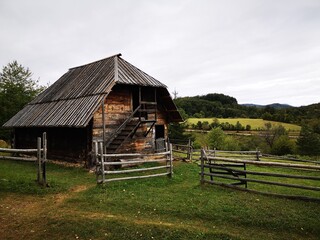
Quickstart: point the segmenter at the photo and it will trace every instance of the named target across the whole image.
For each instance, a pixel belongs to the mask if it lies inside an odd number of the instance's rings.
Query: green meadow
[[[239,123],[243,126],[249,125],[251,126],[251,130],[261,130],[265,128],[265,124],[269,122],[273,125],[282,125],[286,130],[290,131],[299,132],[301,129],[301,127],[297,125],[293,124],[277,122],[275,121],[271,121],[260,119],[240,118],[216,118],[219,122],[220,123],[225,123],[227,122],[234,125],[239,121]],[[199,121],[203,122],[205,121],[209,122],[209,124],[213,122],[215,118],[190,118],[186,120],[189,125],[195,124]]]
[[[238,191],[210,185],[200,185],[199,170],[197,163],[174,162],[174,175],[172,179],[164,177],[117,182],[113,182],[106,185],[97,185],[95,181],[95,175],[79,167],[72,167],[48,163],[47,168],[47,176],[50,187],[46,188],[41,187],[36,184],[36,164],[20,162],[0,161],[0,239],[162,239],[257,239],[261,240],[274,239],[319,239],[320,233],[319,217],[320,203],[285,199]]]

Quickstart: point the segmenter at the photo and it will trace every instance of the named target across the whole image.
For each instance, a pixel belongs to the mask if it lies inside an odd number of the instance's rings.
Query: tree
[[[187,127],[185,123],[173,123],[169,125],[169,139],[173,141],[173,142],[178,141],[185,141],[185,142],[189,140],[190,138],[193,142],[194,141],[194,137],[189,133],[186,133],[185,131]]]
[[[299,138],[298,138],[297,142],[299,153],[303,155],[312,155],[317,156],[315,155],[320,155],[320,133],[316,132],[318,128],[314,129],[311,125],[304,124],[301,129]],[[318,126],[313,126],[316,127]]]
[[[272,148],[274,143],[280,136],[287,135],[287,131],[285,129],[282,125],[273,125],[269,122],[265,124],[265,129],[264,136],[266,143],[270,146],[268,147]]]
[[[218,128],[213,128],[208,134],[208,144],[210,148],[223,149],[224,147],[226,136],[223,131],[221,127],[216,127]]]
[[[16,61],[13,61],[4,66],[0,75],[0,127],[21,109],[44,89],[44,87],[38,85],[38,81],[32,79],[32,73],[29,69],[24,67]],[[0,138],[9,139],[9,132],[1,128],[0,134]]]

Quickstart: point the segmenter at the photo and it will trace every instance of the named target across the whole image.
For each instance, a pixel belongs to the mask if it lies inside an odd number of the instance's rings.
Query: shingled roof
[[[172,121],[181,121],[181,117],[172,100],[166,86],[157,80],[121,58],[121,53],[98,61],[77,67],[72,68],[47,89],[27,105],[7,122],[2,126],[7,127],[86,127],[103,99],[109,94],[114,85],[121,84],[156,87],[161,89],[161,92],[165,95],[164,99],[167,110],[169,110]]]

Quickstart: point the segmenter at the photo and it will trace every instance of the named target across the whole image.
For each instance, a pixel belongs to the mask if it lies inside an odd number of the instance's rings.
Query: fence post
[[[193,157],[193,149],[194,151],[193,147],[193,143],[194,142],[190,141],[190,161],[192,161]]]
[[[191,139],[189,139],[187,149],[187,158],[190,162],[192,159],[192,143]]]
[[[46,132],[44,132],[43,135],[43,150],[42,167],[42,182],[43,186],[46,186],[47,185],[46,176],[46,168],[47,152],[47,141]]]
[[[200,183],[203,184],[204,184],[204,149],[201,149],[201,158],[200,156],[201,164],[201,174],[200,172],[201,176]]]
[[[258,148],[256,148],[256,160],[259,161],[260,161],[260,157],[259,159],[260,155],[260,152]]]
[[[37,139],[37,158],[38,168],[37,177],[37,181],[40,185],[41,181],[41,139],[39,136]]]
[[[169,155],[170,153],[169,158],[169,162],[170,166],[169,169],[170,171],[168,176],[171,178],[172,178],[173,174],[173,162],[172,149],[172,145],[170,142],[169,147],[169,151],[170,151]]]
[[[104,162],[104,158],[103,154],[104,154],[103,148],[104,150],[103,143],[104,142],[100,142],[99,145],[100,158],[101,162],[100,165],[101,163],[101,169],[102,179],[102,183],[106,182],[105,181],[105,173]]]

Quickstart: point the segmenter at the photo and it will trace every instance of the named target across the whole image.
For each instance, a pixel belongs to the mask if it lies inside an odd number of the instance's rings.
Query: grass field
[[[226,239],[319,239],[320,233],[319,217],[320,203],[283,199],[230,190],[219,187],[199,184],[199,167],[194,163],[174,162],[174,177],[170,179],[166,177],[150,179],[133,180],[126,182],[114,182],[104,186],[96,185],[94,175],[80,168],[73,168],[49,163],[47,176],[51,188],[41,188],[35,183],[36,173],[36,165],[31,163],[0,161],[0,239]]]
[[[297,125],[293,124],[283,123],[273,121],[269,121],[261,119],[238,118],[217,118],[221,124],[227,122],[234,125],[239,121],[240,122],[242,126],[250,125],[251,126],[251,130],[259,130],[265,128],[265,123],[271,122],[274,125],[279,125],[281,124],[286,130],[299,132],[301,129],[301,127]],[[214,118],[190,118],[186,121],[189,125],[193,124],[197,124],[198,121],[205,122],[203,121],[208,121],[209,123],[213,123]]]

